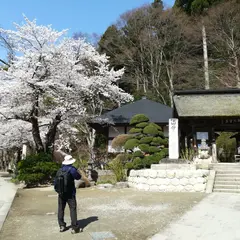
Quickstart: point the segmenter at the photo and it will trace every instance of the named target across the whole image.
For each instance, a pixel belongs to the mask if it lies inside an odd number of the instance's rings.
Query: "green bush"
[[[153,137],[143,137],[140,139],[140,143],[147,144],[153,141]]]
[[[146,153],[150,152],[149,151],[149,145],[147,144],[141,144],[138,146],[140,150]]]
[[[165,156],[164,157],[168,156],[169,152],[169,149],[168,148],[164,148],[163,150],[162,148],[162,151]]]
[[[136,151],[133,153],[133,157],[143,157],[144,156],[142,152],[140,151]]]
[[[146,164],[146,167],[151,167],[151,164],[155,164],[159,163],[160,159],[161,161],[160,156],[153,154],[155,155],[146,156],[145,160]]]
[[[127,140],[127,141],[124,145],[124,149],[127,150],[131,150],[138,146],[139,142],[139,140],[135,139],[131,139]]]
[[[133,167],[134,169],[138,169],[145,168],[145,162],[143,158],[137,157],[133,160]]]
[[[160,149],[158,147],[154,146],[150,146],[149,149],[149,153],[155,153],[160,151]]]
[[[229,138],[235,134],[236,133],[227,132],[223,132],[217,137],[216,142],[218,154],[218,158],[220,161],[221,162],[230,162],[234,161],[234,157],[237,145],[236,140],[235,138]]]
[[[138,114],[134,116],[133,116],[131,120],[130,121],[130,125],[132,125],[144,122],[148,122],[149,120],[149,119],[146,115],[142,114]]]
[[[133,128],[131,129],[130,129],[129,133],[133,134],[136,133],[141,133],[142,131],[142,129],[140,128]]]
[[[150,123],[146,122],[143,122],[136,124],[137,129],[138,128],[144,128],[145,127]]]
[[[142,168],[149,167],[154,163],[158,163],[161,159],[167,155],[168,149],[164,150],[168,145],[168,141],[165,137],[161,127],[154,123],[150,123],[148,117],[142,114],[138,114],[133,117],[130,122],[133,127],[130,132],[132,139],[127,141],[124,146],[125,150],[131,150],[133,154],[127,160],[133,162],[125,165],[127,169],[138,169]],[[137,146],[141,151],[133,152]],[[144,156],[147,154],[149,156]]]
[[[159,131],[157,127],[156,128],[156,124],[151,123],[143,129],[143,133],[145,134],[154,135],[158,135],[159,133]]]
[[[151,143],[151,145],[160,146],[158,145],[163,145],[164,143],[164,139],[163,139],[160,137],[154,137]]]
[[[30,155],[25,158],[25,159],[20,161],[17,166],[18,172],[17,179],[20,181],[24,181],[27,186],[27,187],[39,185],[37,184],[44,184],[48,183],[52,181],[56,174],[56,173],[60,167],[60,165],[52,161],[52,159],[51,155],[44,153],[38,153],[40,154]]]
[[[142,134],[138,134],[134,136],[134,138],[139,140],[143,138],[145,136]]]
[[[122,157],[116,157],[115,159],[111,161],[108,165],[109,165],[109,169],[113,172],[116,178],[117,182],[121,181],[125,181],[126,179],[126,174],[123,161],[120,158]]]

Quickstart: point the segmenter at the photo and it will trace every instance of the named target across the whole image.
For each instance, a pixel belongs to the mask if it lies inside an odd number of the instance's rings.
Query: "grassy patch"
[[[102,175],[104,176],[99,176],[98,179],[97,184],[105,184],[107,183],[114,184],[118,181],[116,181],[116,177],[113,175]]]

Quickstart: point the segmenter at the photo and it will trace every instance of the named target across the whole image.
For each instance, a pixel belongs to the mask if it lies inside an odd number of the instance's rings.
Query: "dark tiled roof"
[[[125,105],[121,107],[108,112],[99,117],[101,119],[108,119],[115,124],[118,124],[129,123],[131,118],[135,115],[138,114],[144,114],[149,117],[149,118],[151,122],[160,123],[168,123],[169,118],[171,118],[173,113],[171,108],[170,107],[163,104],[146,99],[142,99],[135,102]]]

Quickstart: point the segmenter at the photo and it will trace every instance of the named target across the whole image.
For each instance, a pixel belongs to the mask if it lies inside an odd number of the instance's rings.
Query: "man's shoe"
[[[76,229],[72,229],[71,233],[74,234],[84,231],[83,230],[82,228],[78,228]]]
[[[60,228],[60,232],[62,232],[66,231],[66,226],[61,226]]]

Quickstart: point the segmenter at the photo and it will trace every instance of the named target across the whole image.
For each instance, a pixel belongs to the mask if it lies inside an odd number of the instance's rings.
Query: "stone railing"
[[[187,168],[189,169],[163,169],[157,170],[153,169],[135,170],[131,170],[128,179],[129,187],[135,188],[141,190],[151,191],[168,192],[205,192],[208,178],[210,170],[193,169]]]

